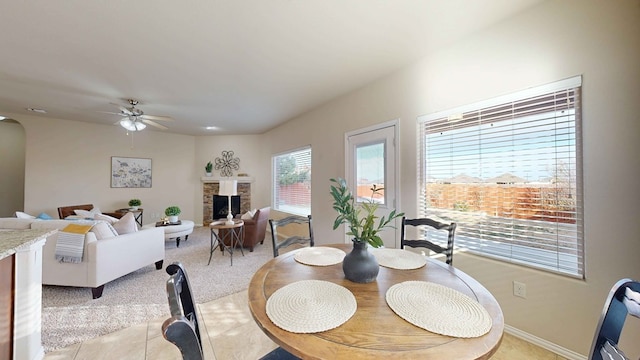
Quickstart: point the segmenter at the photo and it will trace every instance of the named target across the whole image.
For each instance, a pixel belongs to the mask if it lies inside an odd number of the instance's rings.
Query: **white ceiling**
[[[261,133],[283,122],[411,63],[433,51],[519,12],[541,0],[189,0],[71,0],[57,1],[25,0],[17,1],[3,0],[0,9],[0,113],[25,114],[107,124],[112,124],[121,118],[100,111],[119,111],[112,103],[126,104],[127,97],[140,100],[139,108],[147,114],[172,116],[176,121],[161,123],[169,128],[167,132],[196,135]],[[45,109],[45,115],[29,112],[25,108]],[[206,131],[204,126],[219,126],[219,131]]]

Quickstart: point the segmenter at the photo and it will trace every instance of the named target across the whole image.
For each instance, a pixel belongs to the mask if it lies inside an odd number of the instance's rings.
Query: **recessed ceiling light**
[[[27,108],[25,109],[32,112],[41,113],[47,113],[47,111],[43,109],[33,108]]]
[[[219,128],[215,126],[208,126],[204,128],[207,130],[216,130]]]
[[[4,120],[7,118],[4,116],[0,115],[0,121]]]

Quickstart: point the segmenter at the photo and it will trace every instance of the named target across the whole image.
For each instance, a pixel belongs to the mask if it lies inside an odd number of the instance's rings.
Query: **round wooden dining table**
[[[493,355],[501,343],[504,327],[504,320],[501,308],[492,294],[475,279],[461,271],[440,261],[428,258],[425,266],[412,270],[403,270],[381,267],[376,281],[367,284],[355,283],[345,279],[341,263],[328,266],[310,266],[298,262],[293,258],[299,249],[281,255],[269,261],[254,274],[248,289],[248,302],[252,316],[263,332],[282,348],[303,359],[488,359]],[[388,289],[395,284],[410,280],[430,282],[450,287],[474,299],[486,309],[492,320],[491,330],[482,336],[470,338],[458,338],[437,334],[413,325],[396,315],[386,302],[385,295]],[[281,329],[272,322],[266,312],[267,299],[277,290],[289,284],[303,280],[323,280],[343,286],[352,292],[357,302],[357,310],[351,318],[337,328],[317,333],[294,333]],[[337,248],[348,252],[353,248],[351,244],[322,245]]]

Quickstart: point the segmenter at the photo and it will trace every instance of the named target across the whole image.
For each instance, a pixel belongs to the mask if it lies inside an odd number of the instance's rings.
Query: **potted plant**
[[[347,279],[355,282],[366,283],[375,280],[379,270],[378,264],[374,256],[367,251],[368,244],[377,248],[384,245],[378,233],[392,224],[395,219],[404,215],[404,213],[397,213],[395,209],[391,211],[387,217],[383,216],[379,218],[375,213],[379,205],[373,200],[375,195],[384,189],[374,185],[371,189],[372,193],[371,197],[368,201],[357,203],[345,180],[341,178],[335,179],[329,179],[336,185],[331,185],[331,194],[334,200],[333,207],[338,213],[333,226],[334,231],[342,224],[346,222],[349,230],[346,234],[352,236],[354,246],[353,251],[346,255],[343,261],[343,270]]]
[[[211,161],[210,161],[206,164],[205,168],[206,176],[210,177],[212,174],[213,165]]]
[[[141,207],[141,200],[139,199],[134,199],[136,198],[129,200],[128,204],[131,210],[137,210],[140,205]]]
[[[178,221],[178,216],[181,212],[180,208],[177,206],[170,206],[165,209],[165,215],[168,216],[170,224],[171,223],[177,223]]]

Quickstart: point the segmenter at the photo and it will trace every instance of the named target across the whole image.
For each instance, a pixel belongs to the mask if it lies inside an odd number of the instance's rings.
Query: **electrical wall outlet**
[[[518,297],[525,298],[526,298],[526,286],[523,282],[513,281],[513,295]]]

